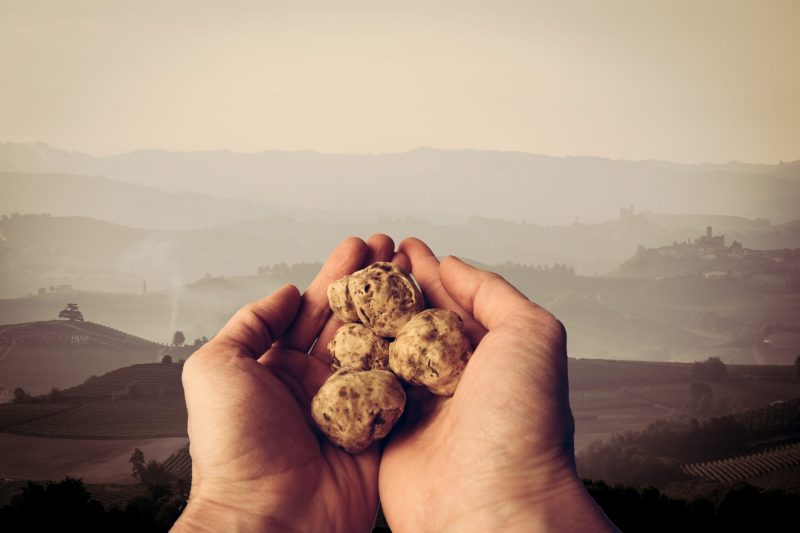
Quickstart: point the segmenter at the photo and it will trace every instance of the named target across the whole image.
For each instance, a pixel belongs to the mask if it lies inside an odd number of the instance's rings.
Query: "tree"
[[[21,388],[19,387],[14,390],[14,398],[13,403],[26,403],[31,401],[31,396]]]
[[[47,403],[56,403],[62,399],[60,389],[56,387],[52,387],[50,392],[47,395]]]
[[[794,380],[800,382],[800,355],[798,355],[795,360],[794,365]]]
[[[163,356],[161,362],[163,364],[168,364],[172,363],[172,359],[170,355],[168,354],[167,354]]]
[[[183,332],[181,331],[175,331],[174,335],[173,336],[173,345],[178,346],[183,346],[186,340]]]
[[[708,381],[715,382],[724,381],[727,377],[727,369],[725,365],[719,357],[709,357],[706,361],[700,362],[694,362],[690,370],[690,374],[692,378],[702,381]]]
[[[170,487],[174,480],[174,476],[164,468],[162,464],[155,460],[146,461],[143,451],[136,447],[129,460],[132,466],[132,477],[137,480],[139,484],[145,487],[151,494],[154,500],[162,496],[171,492]]]
[[[145,459],[143,451],[137,447],[132,454],[129,460],[132,466],[132,477],[138,481],[141,482],[145,464]]]
[[[711,414],[713,407],[713,391],[707,383],[701,382],[695,382],[690,385],[690,398],[687,407],[689,411],[705,415]]]
[[[78,321],[83,322],[84,318],[78,307],[77,303],[67,303],[67,306],[62,310],[58,313],[58,318],[62,318],[67,319],[70,321]]]

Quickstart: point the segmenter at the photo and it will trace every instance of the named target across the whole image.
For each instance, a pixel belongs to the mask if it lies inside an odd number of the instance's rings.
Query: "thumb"
[[[295,318],[299,309],[301,298],[300,292],[294,285],[286,284],[263,299],[247,304],[239,309],[211,341],[217,344],[223,344],[243,351],[252,358],[257,358],[267,351],[275,340],[281,337]]]
[[[442,285],[456,302],[486,328],[490,331],[520,318],[545,323],[552,321],[555,328],[560,329],[560,325],[553,315],[530,300],[522,293],[497,273],[481,270],[465,263],[454,256],[448,256],[441,261],[439,274]]]

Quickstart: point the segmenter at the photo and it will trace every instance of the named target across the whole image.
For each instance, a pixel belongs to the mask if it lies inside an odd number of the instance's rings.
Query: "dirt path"
[[[144,452],[146,460],[154,459],[161,461],[188,443],[188,438],[90,440],[43,438],[14,435],[0,432],[0,478],[24,480],[60,480],[67,476],[82,478],[85,483],[132,483],[131,466],[128,461],[133,450],[138,447]]]

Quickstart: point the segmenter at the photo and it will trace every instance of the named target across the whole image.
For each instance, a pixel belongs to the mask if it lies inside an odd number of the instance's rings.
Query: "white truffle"
[[[374,441],[385,437],[402,414],[405,404],[406,396],[401,384],[391,372],[380,370],[359,371],[354,369],[343,368],[334,373],[321,387],[311,402],[311,413],[314,421],[331,442],[354,454],[361,452]]]
[[[332,369],[337,370],[341,368],[352,368],[360,370],[380,369],[389,370],[388,359],[389,355],[388,342],[363,324],[357,323],[348,323],[339,328],[327,347],[331,355]]]
[[[412,384],[424,386],[434,394],[448,396],[453,394],[472,353],[471,345],[462,320],[456,313],[443,309],[429,309],[419,313],[405,324],[389,348],[389,362],[391,370],[399,377]]]
[[[378,262],[352,274],[348,282],[349,295],[360,321],[381,337],[396,337],[402,327],[416,314],[424,309],[424,301],[422,295],[409,275],[392,262]]]
[[[348,284],[350,276],[348,275],[335,281],[328,286],[327,293],[329,305],[335,316],[344,322],[360,322],[359,317],[354,307],[348,291]]]

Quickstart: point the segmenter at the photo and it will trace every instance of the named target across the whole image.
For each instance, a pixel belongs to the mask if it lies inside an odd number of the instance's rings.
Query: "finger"
[[[283,334],[295,318],[300,306],[301,296],[295,285],[287,284],[263,299],[248,304],[240,308],[209,343],[220,344],[235,348],[242,354],[256,358],[269,349],[273,342]]]
[[[365,267],[375,262],[384,261],[390,261],[394,254],[394,242],[390,237],[384,234],[374,234],[367,241],[368,252],[366,261],[361,267]],[[327,346],[337,331],[344,323],[336,317],[332,315],[323,328],[316,342],[311,350],[311,355],[315,356],[327,364],[330,364],[330,356]]]
[[[411,265],[411,272],[418,283],[427,303],[432,307],[448,309],[457,313],[462,319],[466,329],[474,345],[477,345],[480,340],[486,333],[486,329],[476,321],[472,314],[460,305],[449,293],[442,284],[440,277],[440,264],[430,248],[422,241],[412,237],[403,240],[397,250],[407,256]]]
[[[403,271],[407,272],[411,272],[412,269],[410,260],[406,254],[402,252],[395,252],[392,258],[392,262],[399,266]]]
[[[531,301],[522,293],[498,274],[473,267],[453,256],[448,256],[442,260],[440,271],[441,281],[445,289],[464,310],[470,313],[487,329],[492,330],[521,318],[538,322],[540,326],[560,331],[562,327],[552,314]]]
[[[367,244],[369,251],[364,267],[376,262],[391,261],[394,251],[394,241],[387,235],[378,233],[380,234],[374,234],[367,240]]]
[[[355,237],[350,237],[341,242],[331,253],[319,273],[302,296],[299,312],[295,321],[289,328],[284,336],[278,341],[276,345],[307,353],[328,319],[332,313],[328,302],[327,288],[330,283],[358,269],[365,259],[368,249],[366,244],[362,239]]]

